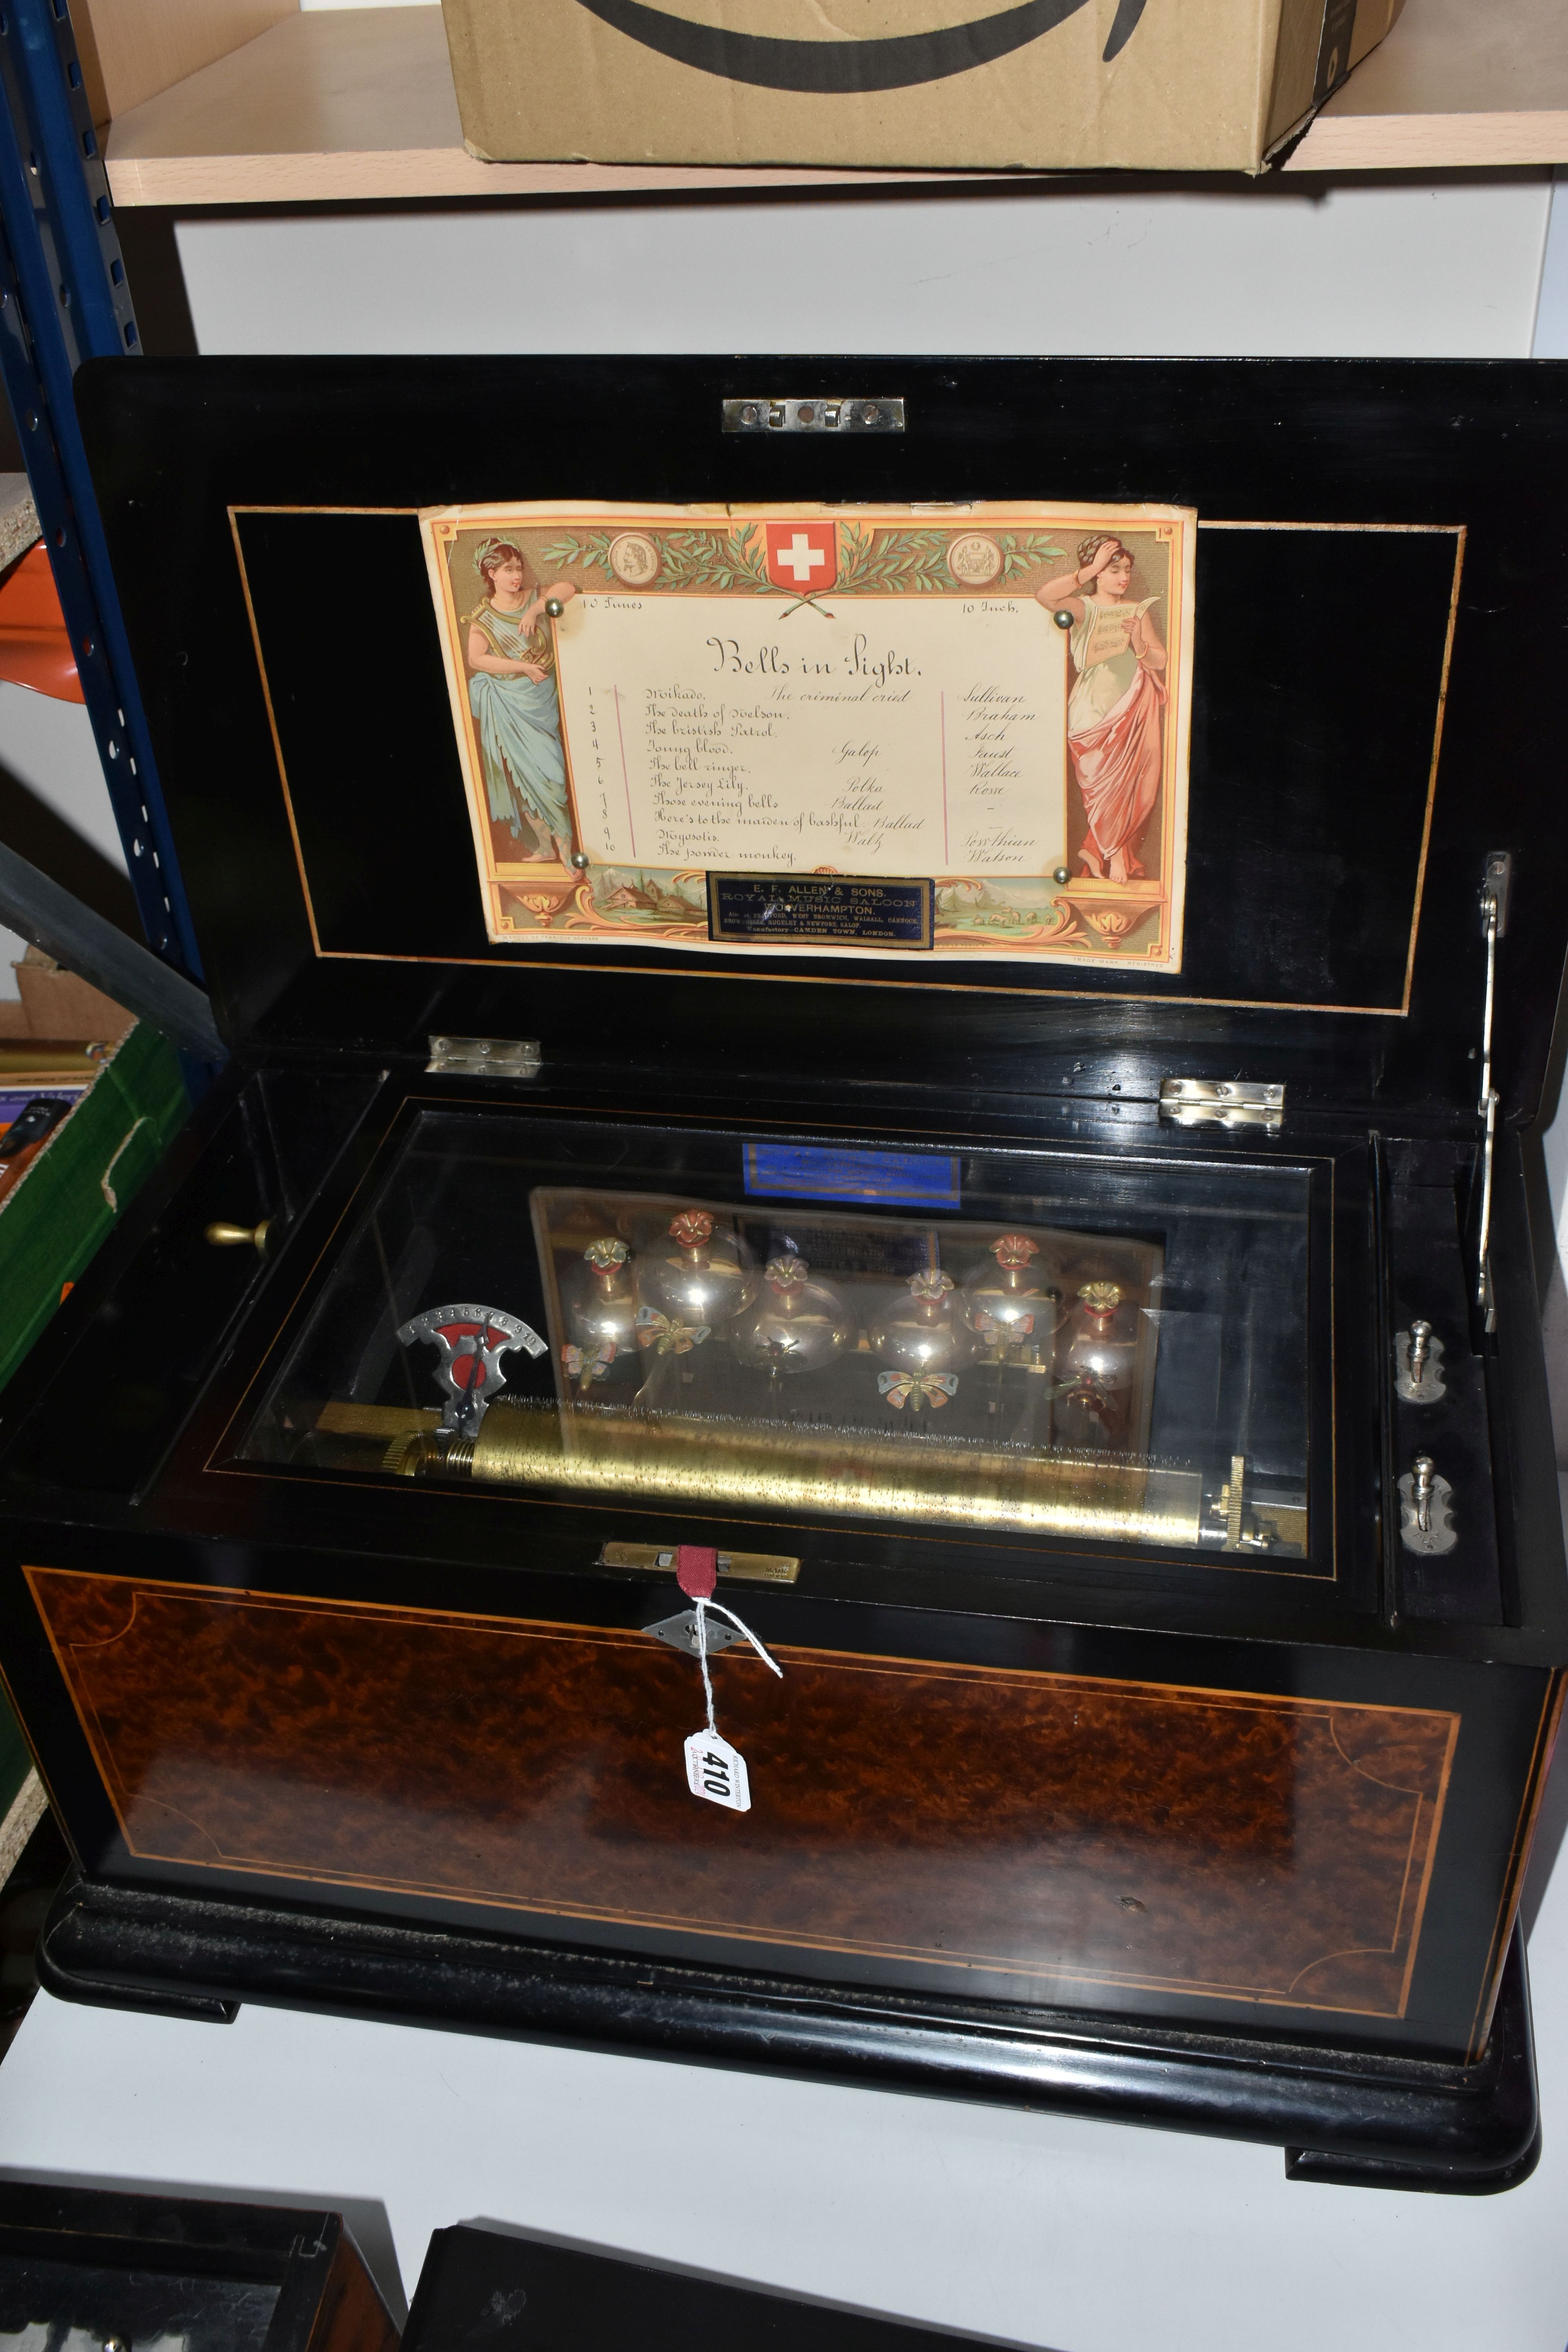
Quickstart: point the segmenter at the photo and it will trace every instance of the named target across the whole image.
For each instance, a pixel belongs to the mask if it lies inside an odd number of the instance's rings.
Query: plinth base
[[[559,2042],[1066,2113],[1081,2117],[1279,2145],[1291,2179],[1458,2193],[1499,2192],[1527,2179],[1540,2155],[1536,2079],[1522,1938],[1515,1929],[1487,2053],[1473,2065],[994,2004],[942,2002],[516,1941],[477,1934],[91,1883],[75,1876],[61,1888],[39,1941],[37,1969],[45,1990],[64,2000],[225,2022],[246,2002]]]

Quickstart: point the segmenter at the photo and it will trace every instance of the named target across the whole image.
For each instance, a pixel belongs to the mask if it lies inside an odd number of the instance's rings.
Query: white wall
[[[89,721],[82,706],[60,701],[14,684],[0,681],[0,763],[123,871],[125,859]],[[0,927],[0,999],[15,999],[17,992],[13,963],[23,953],[24,942]]]
[[[1557,174],[1544,248],[1532,355],[1543,358],[1568,358],[1568,173]]]
[[[1531,349],[1550,199],[1549,173],[1487,180],[1368,180],[1349,185],[1276,181],[1230,190],[1077,191],[538,206],[496,210],[191,220],[177,239],[201,348],[210,352],[693,352],[763,351],[1524,356]]]

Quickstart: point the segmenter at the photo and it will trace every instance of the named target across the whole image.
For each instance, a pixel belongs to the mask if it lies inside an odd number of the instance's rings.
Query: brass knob
[[[205,1238],[209,1244],[217,1247],[250,1245],[260,1255],[265,1255],[271,1220],[265,1219],[252,1228],[223,1221],[209,1223],[205,1229]]]

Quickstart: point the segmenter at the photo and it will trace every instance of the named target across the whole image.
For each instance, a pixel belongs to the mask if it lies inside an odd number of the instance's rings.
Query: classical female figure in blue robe
[[[552,636],[543,614],[546,594],[564,602],[577,592],[570,582],[556,583],[547,591],[539,589],[520,550],[510,543],[489,539],[479,550],[476,562],[488,590],[484,602],[466,617],[469,702],[476,721],[490,819],[509,830],[519,858],[568,864],[573,845]],[[525,825],[535,845],[523,847]]]

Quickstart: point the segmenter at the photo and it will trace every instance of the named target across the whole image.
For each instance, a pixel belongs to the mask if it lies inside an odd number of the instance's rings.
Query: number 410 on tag
[[[684,1749],[689,1787],[694,1795],[739,1812],[750,1810],[749,1780],[744,1759],[733,1747],[714,1732],[700,1731],[686,1738]]]

